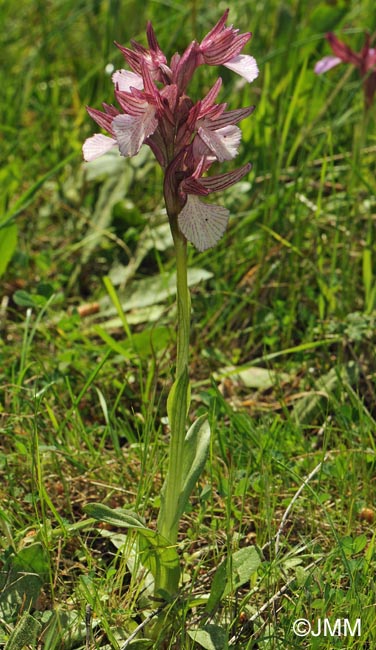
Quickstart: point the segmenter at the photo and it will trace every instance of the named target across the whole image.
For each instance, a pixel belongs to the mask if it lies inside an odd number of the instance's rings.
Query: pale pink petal
[[[211,205],[204,203],[196,196],[188,194],[186,203],[178,217],[178,225],[180,230],[186,238],[189,241],[201,252],[207,249],[214,247],[223,235],[227,226],[229,216],[229,212],[226,208],[216,205]]]
[[[203,126],[199,128],[198,133],[200,137],[207,146],[215,155],[220,162],[233,159],[237,154],[241,138],[241,131],[236,125],[229,125],[216,130],[212,130]]]
[[[117,86],[120,91],[129,92],[131,87],[141,90],[143,89],[143,80],[141,76],[133,72],[121,69],[114,72],[112,76],[112,80],[115,86]]]
[[[192,150],[193,155],[195,160],[199,160],[200,158],[205,157],[207,161],[213,162],[216,160],[216,156],[212,152],[211,150],[201,138],[196,136],[193,141]]]
[[[112,123],[112,127],[119,146],[120,152],[123,156],[131,156],[136,155],[147,137],[153,134],[158,124],[158,120],[155,116],[155,108],[148,105],[143,114],[135,116],[122,114],[115,117]]]
[[[315,64],[314,71],[317,75],[322,74],[341,63],[341,59],[338,57],[334,57],[336,56],[329,55],[320,60]]]
[[[241,76],[247,80],[245,81],[251,82],[256,79],[259,73],[258,67],[256,61],[253,56],[247,55],[243,55],[239,54],[228,61],[223,65]]]
[[[110,137],[106,136],[102,134],[95,134],[95,135],[87,139],[83,145],[82,149],[83,155],[85,161],[90,162],[95,159],[108,152],[112,148],[117,145],[117,141]]]

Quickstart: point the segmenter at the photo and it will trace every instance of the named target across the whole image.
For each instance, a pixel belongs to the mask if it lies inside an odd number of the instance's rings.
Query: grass
[[[134,509],[150,524],[156,521],[167,450],[166,400],[172,377],[175,320],[172,247],[166,237],[160,173],[147,153],[106,170],[102,164],[83,170],[80,145],[94,130],[84,108],[112,100],[111,80],[103,71],[109,62],[118,68],[123,62],[112,41],[144,40],[145,23],[151,19],[163,49],[170,55],[206,33],[229,3],[231,23],[253,33],[250,50],[260,64],[261,75],[249,88],[222,67],[222,99],[232,108],[255,103],[258,110],[244,123],[239,165],[250,160],[254,167],[248,179],[223,195],[232,215],[229,230],[217,248],[200,255],[191,247],[192,301],[191,373],[194,415],[208,411],[213,433],[210,458],[182,522],[178,548],[184,567],[182,594],[162,611],[171,625],[167,640],[155,626],[153,648],[187,649],[372,648],[375,642],[375,372],[375,108],[365,129],[361,83],[355,71],[341,66],[321,78],[313,75],[314,62],[330,52],[322,35],[331,29],[360,50],[364,29],[375,32],[373,4],[367,0],[334,4],[307,0],[227,3],[212,7],[200,2],[23,2],[21,7],[4,0],[0,9],[3,22],[0,115],[3,162],[0,173],[1,248],[0,438],[0,647],[52,650],[146,648],[143,629],[128,646],[127,639],[151,612],[144,581],[134,557],[134,539],[117,526],[98,525],[83,510],[92,501]],[[303,617],[317,627],[319,620],[361,622],[361,636],[296,636],[292,624]],[[198,96],[216,80],[217,69],[199,70],[191,93]]]

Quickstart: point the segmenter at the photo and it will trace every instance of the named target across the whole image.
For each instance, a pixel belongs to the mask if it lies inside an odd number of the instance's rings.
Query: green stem
[[[188,368],[189,358],[190,317],[190,297],[188,285],[187,268],[187,243],[185,237],[178,232],[174,238],[176,261],[177,283],[177,303],[178,317],[177,340],[177,352],[176,375],[176,380]]]
[[[167,539],[171,545],[175,545],[177,540],[179,519],[179,500],[183,483],[184,445],[189,395],[188,365],[189,357],[190,309],[190,299],[187,275],[187,243],[185,238],[178,229],[176,220],[169,215],[171,228],[175,246],[177,277],[177,348],[176,377],[168,399],[168,408],[171,431],[171,436],[167,474],[158,521],[158,528],[161,535]],[[171,572],[167,571],[162,572],[159,584],[155,586],[157,590],[161,588],[171,594],[176,593],[178,586],[178,577],[175,570]]]

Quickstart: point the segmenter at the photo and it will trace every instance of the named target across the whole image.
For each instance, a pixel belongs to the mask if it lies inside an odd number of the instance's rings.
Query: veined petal
[[[119,91],[129,92],[131,87],[136,88],[142,90],[144,86],[142,77],[140,75],[133,72],[122,69],[116,71],[112,76],[112,80],[115,86],[117,85]]]
[[[109,114],[107,111],[108,109],[105,108],[106,112],[104,113],[98,110],[87,106],[86,109],[88,113],[97,124],[102,128],[108,131],[112,136],[113,134],[111,124],[112,120],[114,116]],[[118,111],[115,112],[118,114]]]
[[[223,235],[227,226],[229,215],[229,211],[222,206],[215,205],[211,205],[204,203],[196,196],[188,194],[186,203],[178,216],[178,225],[180,230],[187,239],[201,252],[210,248],[214,247]]]
[[[117,141],[110,137],[106,136],[102,134],[95,134],[95,135],[87,139],[84,143],[82,148],[84,160],[90,162],[95,159],[106,153],[115,146],[117,145]]]
[[[219,77],[213,86],[206,95],[201,101],[201,114],[204,115],[206,111],[212,107],[216,98],[217,98],[219,92],[222,84],[222,79]]]
[[[253,56],[239,54],[228,61],[223,65],[241,76],[246,79],[249,83],[256,79],[259,73],[258,67],[256,61]]]
[[[155,116],[155,111],[152,106],[148,106],[144,113],[141,115],[134,116],[122,114],[115,117],[112,123],[112,127],[119,146],[120,152],[123,156],[132,156],[137,154],[145,140],[149,136],[154,132],[158,124],[158,120]]]
[[[221,112],[223,113],[213,119],[210,115],[210,126],[211,130],[216,130],[225,126],[234,125],[238,122],[242,120],[252,114],[255,108],[254,106],[244,108]]]
[[[213,43],[206,45],[201,44],[201,52],[207,65],[225,65],[228,61],[237,56],[238,56],[245,45],[251,37],[251,33],[241,34],[243,35],[237,34],[238,31],[231,28],[226,28]]]
[[[241,138],[241,131],[236,125],[229,125],[216,130],[212,130],[204,125],[198,129],[198,135],[215,155],[220,162],[234,158],[237,154]]]
[[[221,33],[225,27],[225,24],[228,17],[229,11],[227,8],[223,15],[220,19],[216,24],[204,38],[202,42],[203,43],[209,43]]]
[[[196,136],[193,141],[192,146],[192,151],[194,159],[198,160],[203,157],[207,160],[212,162],[216,162],[216,157],[212,151],[200,137]]]
[[[252,167],[251,163],[247,163],[239,168],[223,174],[213,176],[209,176],[203,177],[199,179],[199,183],[205,188],[212,192],[220,191],[229,187],[241,180],[246,174],[248,174]]]
[[[341,63],[342,60],[338,57],[330,55],[329,55],[320,60],[315,64],[314,71],[317,75],[322,74]]]

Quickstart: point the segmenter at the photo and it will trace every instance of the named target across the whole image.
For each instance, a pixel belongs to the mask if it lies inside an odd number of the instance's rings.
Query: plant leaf
[[[90,517],[117,527],[134,528],[138,529],[141,528],[147,529],[142,519],[135,513],[133,511],[120,508],[113,509],[103,504],[97,503],[90,503],[84,506],[84,510]]]
[[[12,224],[0,230],[0,277],[4,273],[12,257],[17,245],[18,228],[16,224]]]
[[[24,613],[13,630],[9,638],[4,650],[19,650],[25,646],[34,646],[36,641],[37,635],[40,631],[42,627],[41,623],[28,613]]]
[[[198,479],[202,472],[208,456],[210,441],[210,428],[206,414],[196,420],[190,428],[186,435],[184,443],[183,483],[179,499],[178,510],[178,517],[180,518],[184,511],[190,496]]]
[[[171,430],[174,431],[179,427],[178,420],[184,417],[184,424],[186,419],[187,413],[189,406],[189,378],[186,366],[184,370],[174,382],[170,390],[167,400],[167,414]],[[186,404],[186,409],[181,410],[181,405],[184,401]]]
[[[208,613],[214,610],[221,600],[224,593],[226,587],[227,571],[227,560],[224,560],[219,566],[215,572],[211,587],[209,598],[206,605],[205,609]]]
[[[251,576],[257,571],[261,563],[261,559],[257,550],[254,546],[250,546],[239,549],[231,555],[231,568],[224,593],[225,597],[234,590],[237,589],[249,581]]]
[[[258,569],[261,563],[259,554],[254,546],[248,546],[240,549],[232,554],[231,558],[226,558],[219,566],[214,576],[210,593],[209,599],[206,606],[206,611],[211,611],[216,607],[220,600],[249,581],[251,577]]]
[[[227,635],[225,631],[222,627],[213,624],[210,624],[202,626],[204,627],[194,630],[189,630],[188,633],[192,640],[199,644],[203,648],[206,650],[224,650],[228,647],[227,640]]]
[[[155,582],[159,582],[162,571],[175,572],[178,580],[180,575],[179,557],[175,547],[171,546],[168,540],[154,530],[146,527],[143,521],[137,514],[132,511],[120,508],[112,509],[105,505],[97,503],[89,503],[84,508],[85,512],[93,518],[117,527],[121,527],[135,530],[138,535],[140,558],[141,563],[150,571],[154,578]]]
[[[47,580],[49,567],[48,558],[41,544],[37,543],[22,548],[17,554],[12,554],[7,558],[0,576],[0,616],[7,620],[12,620],[13,616],[17,614],[21,606],[25,608],[34,607],[44,582]]]

